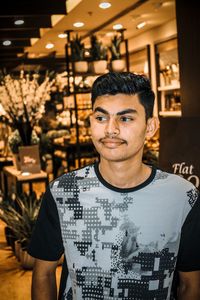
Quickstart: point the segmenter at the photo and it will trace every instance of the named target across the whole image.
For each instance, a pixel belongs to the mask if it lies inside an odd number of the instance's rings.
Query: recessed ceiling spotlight
[[[82,22],[77,22],[73,23],[73,26],[79,28],[79,27],[83,27],[85,24]]]
[[[111,3],[106,1],[104,1],[100,3],[99,6],[101,9],[106,9],[110,7],[111,7]]]
[[[47,49],[52,49],[54,46],[54,44],[52,43],[47,43],[45,47]]]
[[[3,40],[3,45],[5,46],[9,46],[13,43],[9,40],[5,40],[4,42]]]
[[[144,27],[146,24],[145,20],[144,22],[142,22],[138,24],[137,23],[136,29],[140,29]]]
[[[15,26],[16,25],[20,25],[24,24],[24,20],[22,19],[18,19],[14,21]]]
[[[89,49],[85,51],[85,56],[89,56],[90,54],[90,53]]]
[[[113,25],[113,27],[114,30],[119,30],[123,28],[123,25],[121,24],[117,24]]]
[[[67,36],[67,34],[65,33],[62,33],[58,34],[58,37],[61,38],[66,38]]]

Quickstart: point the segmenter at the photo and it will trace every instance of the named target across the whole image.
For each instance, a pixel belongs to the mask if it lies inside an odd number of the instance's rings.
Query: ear
[[[147,121],[146,137],[147,138],[152,138],[157,131],[159,127],[159,121],[157,117],[151,117],[153,118],[149,118]]]

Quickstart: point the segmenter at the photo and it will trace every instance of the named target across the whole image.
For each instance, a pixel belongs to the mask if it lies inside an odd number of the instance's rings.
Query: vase
[[[78,61],[74,63],[74,68],[76,73],[86,73],[88,70],[88,62],[86,61]]]
[[[125,61],[121,59],[115,59],[117,60],[113,60],[111,63],[112,69],[112,71],[116,72],[120,72],[124,71],[125,67]]]
[[[19,154],[16,154],[12,153],[13,164],[16,169],[20,171],[21,169],[20,158]]]
[[[107,60],[101,60],[97,61],[93,61],[93,69],[95,74],[102,74],[106,72],[107,64]]]

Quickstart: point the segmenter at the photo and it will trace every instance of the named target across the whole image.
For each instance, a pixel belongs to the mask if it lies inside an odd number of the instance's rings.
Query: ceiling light
[[[90,53],[89,49],[85,51],[85,56],[89,56],[90,54]]]
[[[107,8],[111,7],[111,3],[110,2],[104,1],[105,2],[101,2],[99,5],[99,7],[103,9],[107,9]]]
[[[6,46],[8,46],[12,44],[13,43],[9,40],[5,40],[4,42],[3,40],[3,45]]]
[[[77,22],[73,23],[73,26],[79,28],[79,27],[83,27],[85,24],[82,22]]]
[[[65,33],[62,33],[58,34],[58,37],[61,38],[66,38],[67,36],[67,34]]]
[[[138,24],[137,23],[136,29],[140,29],[144,27],[146,24],[145,20],[144,22],[142,22]]]
[[[119,30],[123,28],[123,25],[121,24],[117,24],[113,25],[113,27],[114,30]]]
[[[50,43],[46,44],[45,48],[47,49],[51,49],[55,46],[54,45],[53,43]]]
[[[16,25],[20,25],[24,24],[24,20],[20,19],[18,19],[14,21],[15,26]]]

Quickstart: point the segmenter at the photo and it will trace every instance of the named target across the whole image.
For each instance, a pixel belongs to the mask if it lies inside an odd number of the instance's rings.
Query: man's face
[[[137,95],[132,95],[119,94],[115,95],[107,95],[99,96],[94,103],[93,112],[90,118],[92,139],[96,149],[102,158],[109,161],[124,161],[135,158],[141,160],[142,156],[144,143],[147,131],[149,120],[146,123],[144,107],[140,103]]]

